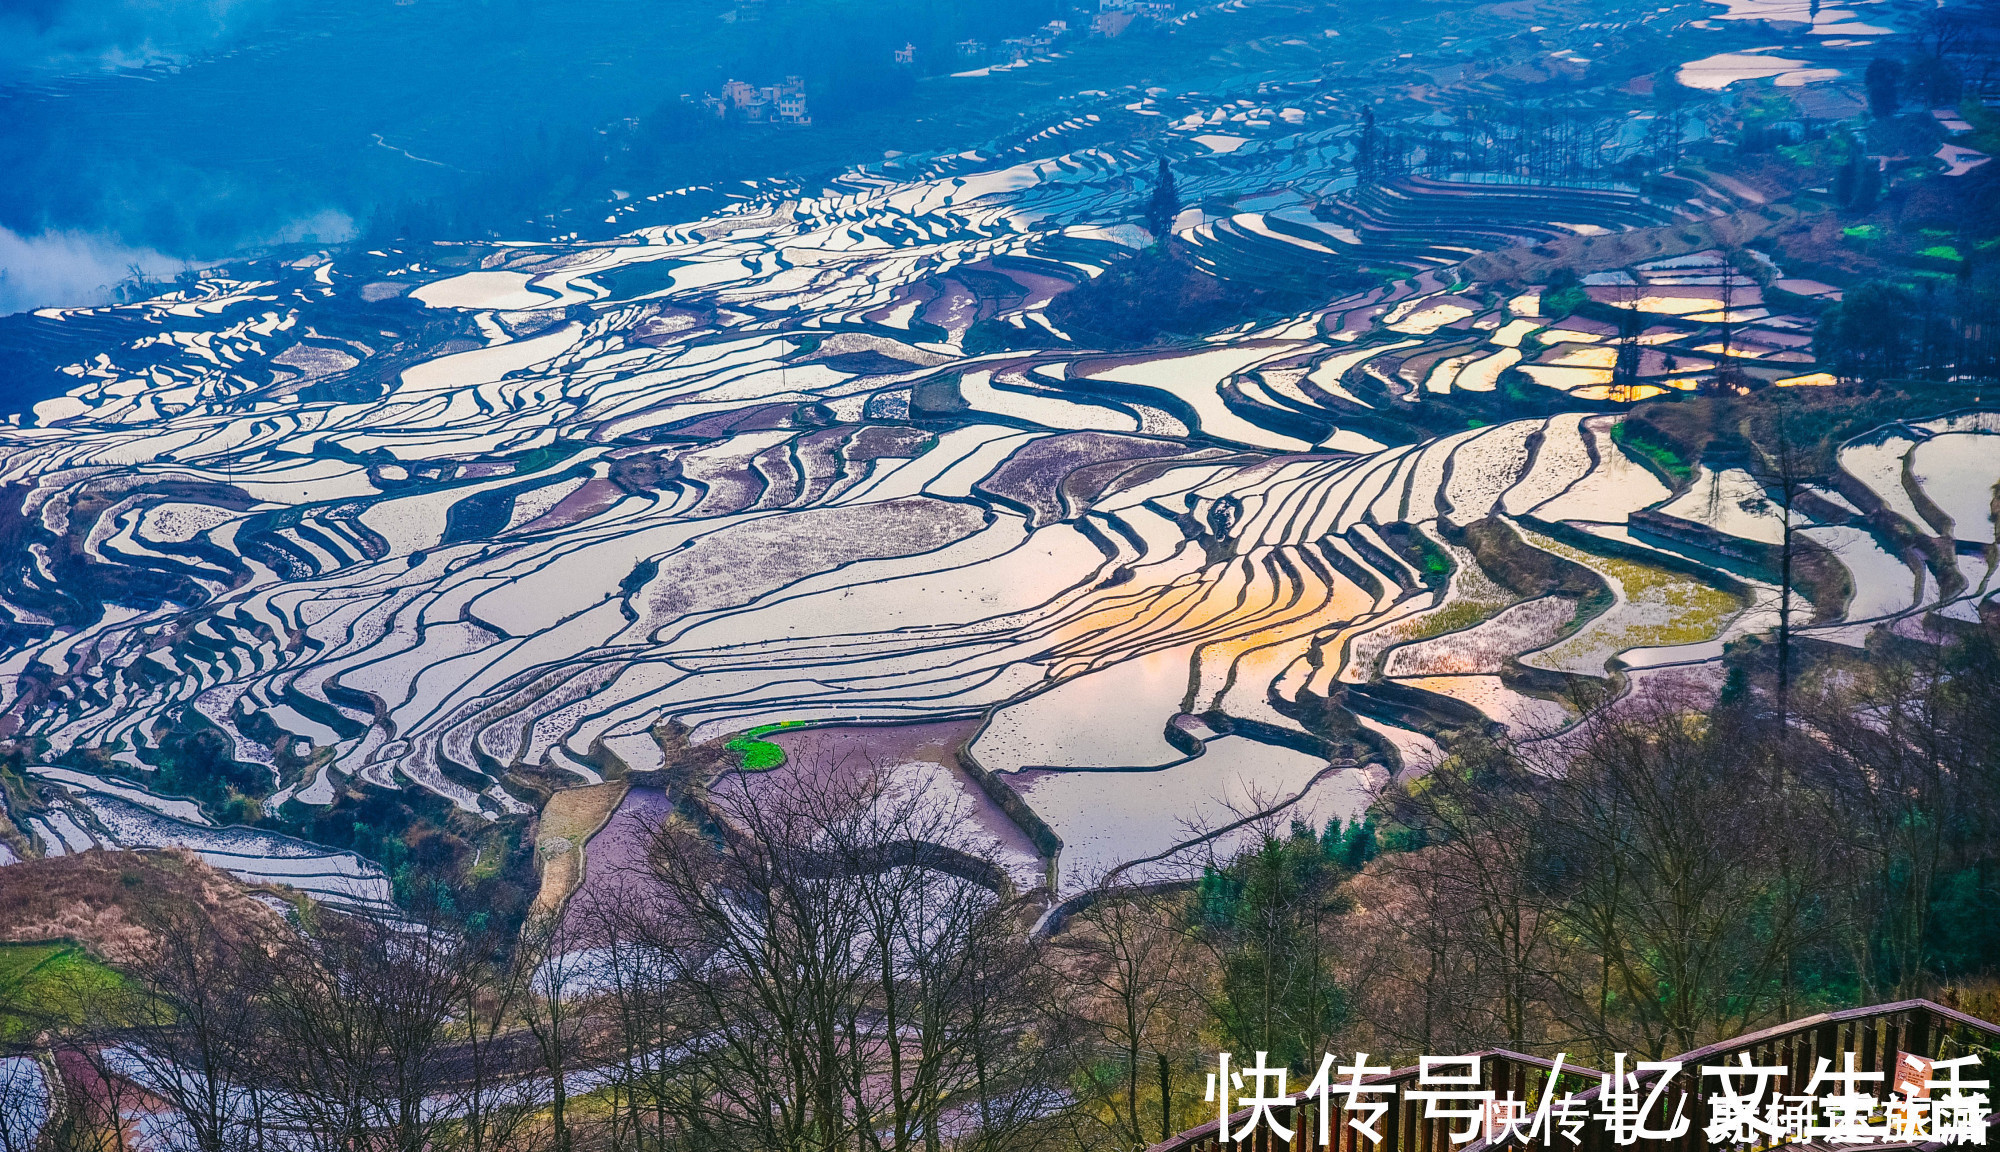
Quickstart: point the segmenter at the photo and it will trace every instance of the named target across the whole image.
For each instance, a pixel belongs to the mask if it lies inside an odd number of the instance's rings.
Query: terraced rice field
[[[42,813],[24,819],[45,855],[55,856],[101,848],[184,848],[209,864],[250,883],[286,886],[335,907],[385,912],[393,907],[391,882],[379,865],[352,852],[331,850],[286,835],[237,827],[218,827],[197,812],[187,812],[188,801],[162,797],[120,781],[53,767],[31,768],[32,776],[55,783],[54,801]]]
[[[1932,501],[1952,521],[1954,538],[1974,544],[1991,544],[1995,540],[1993,509],[1994,488],[2000,481],[2000,458],[1995,457],[1989,436],[1975,432],[1951,432],[1934,435],[1911,452],[1908,469]]]
[[[1723,590],[1671,570],[1619,557],[1594,554],[1531,531],[1522,534],[1531,545],[1588,568],[1602,578],[1612,591],[1613,604],[1565,640],[1522,657],[1522,662],[1534,667],[1587,676],[1603,676],[1607,659],[1633,649],[1688,645],[1714,639],[1745,605]]]
[[[1463,702],[1497,721],[1516,736],[1530,738],[1554,732],[1575,718],[1571,710],[1558,701],[1525,693],[1510,687],[1498,675],[1432,675],[1398,680],[1399,685],[1418,689]]]
[[[346,789],[420,788],[488,820],[527,815],[526,769],[608,796],[605,779],[669,766],[662,725],[710,747],[783,722],[768,787],[860,757],[954,807],[1020,888],[1184,869],[1256,812],[1353,813],[1386,764],[1420,772],[1465,723],[1537,729],[1567,721],[1562,706],[1501,680],[1520,666],[1605,679],[1624,664],[1712,662],[1722,639],[1767,626],[1763,586],[1711,569],[1717,541],[1768,546],[1775,526],[1747,472],[1704,472],[1678,495],[1613,439],[1613,325],[1543,316],[1536,296],[1464,275],[1469,254],[1687,222],[1692,210],[1627,191],[1407,178],[1355,188],[1346,131],[1317,121],[1336,97],[1287,91],[1280,115],[1218,125],[1194,97],[1147,96],[1190,203],[1228,202],[1228,215],[1195,210],[1176,236],[1196,266],[1256,284],[1372,269],[1358,291],[1226,331],[1140,349],[1088,347],[1049,324],[1047,301],[1154,239],[1124,214],[1153,152],[1042,135],[1004,152],[909,157],[844,174],[817,189],[761,184],[712,216],[598,242],[447,246],[263,262],[136,304],[39,316],[74,342],[67,389],[1,429],[0,734],[39,742],[47,804],[17,816],[41,853],[183,844],[241,874],[365,908],[386,907],[392,889],[373,861],[221,821],[144,785],[174,733],[209,726],[259,781],[265,809],[325,804]],[[1804,524],[1854,575],[1847,626],[1974,610],[1987,581],[1994,423],[1897,426],[1843,447],[1840,516]],[[1643,385],[1677,388],[1725,317],[1713,252],[1665,250],[1588,290],[1645,312]],[[1613,603],[1579,622],[1576,598],[1507,585],[1459,539],[1489,526],[1603,579]],[[1904,566],[1864,516],[1879,511],[1959,542],[1966,593],[1940,606],[1940,574]],[[1727,302],[1735,338],[1779,341],[1802,326],[1745,289]],[[623,807],[591,844],[630,856],[640,818]],[[1481,420],[1426,424],[1414,415],[1440,403],[1486,404]],[[1320,718],[1341,697],[1355,702],[1359,736],[1334,736]],[[1512,397],[1544,392],[1571,411],[1523,420]],[[1369,711],[1364,686],[1411,703]]]
[[[1659,508],[1662,513],[1705,526],[1725,535],[1766,544],[1779,544],[1783,540],[1785,525],[1784,515],[1761,484],[1742,468],[1731,468],[1716,472],[1703,468],[1697,472],[1687,491]]]
[[[1331,815],[1350,820],[1366,807],[1367,797],[1352,768],[1330,768],[1324,759],[1235,737],[1219,737],[1208,741],[1203,755],[1177,766],[1153,772],[1032,773],[1012,785],[1064,840],[1058,890],[1072,892],[1097,884],[1119,868],[1131,868],[1130,880],[1183,877],[1212,851],[1227,859],[1228,834],[1263,813],[1286,811],[1295,804],[1310,805],[1316,825]],[[1324,802],[1310,796],[1316,781],[1332,793]]]
[[[1508,659],[1553,643],[1578,610],[1575,602],[1560,596],[1545,596],[1513,605],[1469,628],[1406,644],[1392,650],[1382,671],[1390,678],[1500,673]]]

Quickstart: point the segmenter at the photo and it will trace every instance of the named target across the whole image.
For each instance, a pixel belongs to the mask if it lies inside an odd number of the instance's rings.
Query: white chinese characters
[[[1414,1070],[1371,1065],[1366,1052],[1345,1063],[1326,1053],[1307,1087],[1296,1096],[1288,1091],[1289,1069],[1269,1065],[1269,1054],[1260,1050],[1248,1067],[1221,1053],[1217,1072],[1208,1075],[1205,1100],[1217,1108],[1217,1136],[1223,1144],[1247,1141],[1261,1129],[1289,1145],[1300,1126],[1322,1147],[1340,1146],[1343,1127],[1371,1146],[1395,1142],[1395,1118],[1433,1126],[1442,1149],[1487,1145],[1580,1147],[1589,1126],[1596,1123],[1614,1146],[1677,1140],[1692,1131],[1706,1103],[1702,1134],[1709,1144],[1757,1147],[1808,1140],[1834,1144],[1907,1143],[1986,1144],[1990,1081],[1967,1078],[1979,1066],[1976,1054],[1937,1060],[1903,1052],[1889,1073],[1858,1068],[1856,1052],[1842,1053],[1839,1070],[1823,1056],[1798,1092],[1787,1092],[1790,1068],[1755,1064],[1746,1052],[1732,1062],[1689,1070],[1678,1060],[1628,1062],[1619,1052],[1609,1074],[1566,1066],[1563,1054],[1544,1066],[1524,1099],[1500,1077],[1483,1077],[1481,1056],[1422,1057]]]

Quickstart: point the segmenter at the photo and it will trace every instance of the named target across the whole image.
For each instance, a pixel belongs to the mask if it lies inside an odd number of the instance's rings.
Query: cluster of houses
[[[1115,37],[1137,21],[1165,22],[1172,19],[1176,10],[1173,0],[1099,0],[1099,10],[1093,18],[1091,28],[1092,34],[1107,37]]]
[[[1172,19],[1176,10],[1174,0],[1098,0],[1096,13],[1085,11],[1074,14],[1088,17],[1088,28],[1080,24],[1073,27],[1069,20],[1055,19],[1024,36],[1008,38],[991,47],[983,40],[969,39],[956,42],[955,49],[960,62],[973,65],[988,63],[1019,63],[1049,50],[1059,41],[1075,33],[1112,37],[1119,35],[1136,21],[1163,22]],[[897,53],[898,63],[909,63],[904,54],[915,50],[907,48]]]
[[[989,62],[1018,63],[1048,50],[1058,41],[1070,34],[1068,21],[1056,19],[1023,36],[1007,38],[991,49],[985,41],[974,39],[961,40],[954,46],[961,62],[976,64]]]
[[[955,44],[956,57],[963,65],[1017,64],[1050,51],[1059,41],[1076,34],[1115,37],[1137,21],[1165,22],[1175,16],[1175,0],[1097,0],[1097,12],[1072,12],[1071,16],[1088,16],[1088,28],[1057,18],[1022,36],[1007,38],[992,46],[980,39],[964,39]],[[791,127],[811,126],[803,77],[790,74],[781,84],[760,86],[730,78],[718,93],[705,93],[696,101],[703,110],[720,120]],[[755,22],[762,19],[765,0],[736,0],[730,19]],[[900,67],[915,67],[919,51],[913,41],[893,50],[893,62]]]
[[[702,108],[719,119],[793,127],[809,127],[812,123],[807,104],[804,79],[796,75],[789,75],[778,85],[757,86],[733,78],[723,85],[720,94],[704,94],[700,101]]]

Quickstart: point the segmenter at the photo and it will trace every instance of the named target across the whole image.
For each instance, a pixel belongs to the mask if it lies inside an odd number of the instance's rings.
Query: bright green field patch
[[[740,758],[740,765],[744,770],[758,771],[767,770],[781,765],[785,759],[784,751],[779,745],[766,741],[739,737],[729,741],[724,745],[725,749],[737,753]]]
[[[779,731],[804,727],[808,722],[794,720],[756,726],[724,743],[725,750],[739,754],[741,769],[753,771],[768,770],[782,765],[786,758],[783,748],[775,743],[757,738]]]
[[[1875,240],[1881,238],[1882,230],[1879,225],[1869,224],[1861,224],[1847,227],[1843,229],[1842,235],[1852,239],[1865,240]]]
[[[1958,249],[1950,245],[1935,245],[1921,250],[1919,255],[1930,258],[1948,260],[1956,262],[1962,259]]]
[[[768,740],[753,740],[747,736],[739,736],[721,747],[735,754],[739,764],[749,772],[763,772],[784,763],[784,748],[780,748]]]
[[[64,941],[27,944],[0,944],[0,1041],[18,1040],[54,1023],[81,1019],[86,1005],[100,1006],[123,984],[119,974],[90,957],[82,948]]]

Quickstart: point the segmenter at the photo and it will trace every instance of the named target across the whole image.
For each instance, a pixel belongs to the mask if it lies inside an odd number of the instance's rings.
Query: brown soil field
[[[585,845],[610,819],[629,787],[621,781],[563,790],[550,797],[540,816],[536,836],[537,852],[542,861],[542,882],[530,913],[545,913],[561,908],[584,880],[586,870]]]

